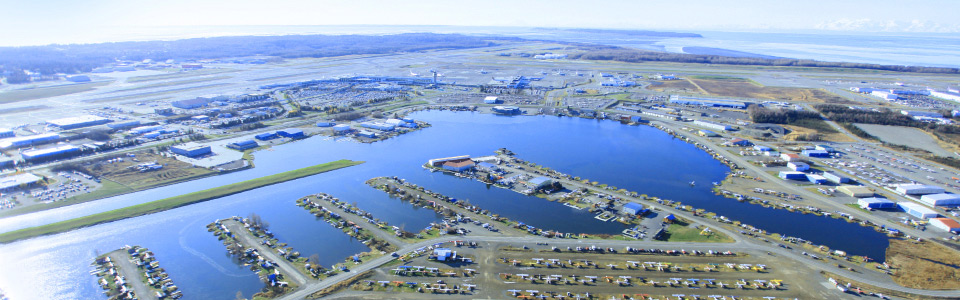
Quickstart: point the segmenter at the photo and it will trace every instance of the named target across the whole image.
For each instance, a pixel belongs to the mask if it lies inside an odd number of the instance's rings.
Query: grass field
[[[216,84],[211,84],[199,86],[165,90],[161,91],[143,93],[125,96],[117,96],[100,98],[94,99],[84,100],[84,102],[98,103],[107,102],[113,102],[147,97],[152,96],[156,96],[179,93],[189,91],[223,86],[228,85],[232,85],[229,83],[214,83]]]
[[[671,242],[703,242],[726,243],[731,243],[735,241],[733,239],[721,233],[715,231],[707,234],[701,234],[701,230],[683,222],[676,222],[668,227],[665,233],[663,233],[662,239]]]
[[[388,106],[382,108],[385,112],[405,107],[417,105],[428,104],[428,102],[426,101],[414,101],[416,102],[405,103],[401,103]]]
[[[188,79],[182,80],[165,82],[149,84],[113,91],[114,92],[132,91],[135,90],[163,87],[188,84],[205,82],[225,79],[232,78],[232,76],[216,76],[210,77]]]
[[[161,80],[179,78],[183,78],[215,74],[235,72],[239,70],[221,69],[205,69],[201,70],[186,72],[178,72],[165,74],[151,75],[131,77],[126,80],[129,83],[133,83],[140,82]]]
[[[659,85],[650,87],[652,89],[667,92],[673,91],[680,92],[705,94],[715,96],[764,99],[816,103],[849,104],[854,103],[844,98],[821,89],[763,86],[749,79],[721,76],[692,76],[684,80],[665,81]]]
[[[887,261],[895,269],[892,278],[896,283],[906,287],[924,289],[960,289],[960,253],[932,242],[922,242],[918,243],[912,240],[890,239],[890,245],[886,251]]]
[[[0,103],[10,103],[65,95],[89,91],[93,90],[98,87],[107,85],[111,83],[111,81],[102,81],[100,82],[96,82],[77,84],[73,84],[18,90],[13,90],[1,93],[0,94]]]
[[[214,199],[262,187],[300,178],[355,165],[363,163],[362,161],[339,160],[331,162],[267,176],[200,191],[183,195],[167,198],[114,210],[46,225],[28,228],[0,234],[0,243],[8,243],[14,241],[38,236],[58,233],[75,229],[167,210],[191,204]]]

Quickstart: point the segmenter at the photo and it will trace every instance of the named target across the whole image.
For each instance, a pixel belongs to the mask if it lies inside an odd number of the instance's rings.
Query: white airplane
[[[411,69],[409,72],[410,76],[417,77],[420,75],[418,73],[414,73]]]

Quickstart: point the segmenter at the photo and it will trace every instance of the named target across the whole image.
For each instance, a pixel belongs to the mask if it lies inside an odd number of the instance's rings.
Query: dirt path
[[[261,240],[252,236],[250,232],[240,223],[231,219],[223,220],[223,223],[230,231],[234,233],[241,243],[247,247],[252,247],[258,251],[263,256],[275,263],[282,272],[298,283],[298,285],[302,285],[308,282],[308,279],[286,260],[278,255],[275,250],[260,243]]]
[[[127,253],[125,249],[120,249],[107,254],[115,264],[119,272],[127,283],[132,287],[139,299],[152,300],[157,300],[154,290],[147,286],[142,279],[141,270],[131,261],[132,257]]]

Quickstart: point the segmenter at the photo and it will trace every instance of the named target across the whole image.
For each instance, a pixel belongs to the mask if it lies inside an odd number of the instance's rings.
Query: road
[[[108,255],[115,264],[124,279],[131,287],[139,299],[150,300],[157,300],[158,298],[151,288],[146,285],[141,279],[140,269],[131,261],[132,257],[128,254],[126,248],[109,252]]]
[[[239,240],[242,244],[248,247],[252,247],[257,250],[260,254],[276,264],[281,271],[292,280],[296,281],[298,285],[303,285],[310,280],[301,273],[285,259],[279,256],[274,249],[260,243],[261,240],[252,236],[250,232],[239,222],[229,219],[222,222]]]

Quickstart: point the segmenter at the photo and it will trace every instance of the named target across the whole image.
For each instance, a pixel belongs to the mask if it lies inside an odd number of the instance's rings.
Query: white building
[[[724,131],[731,130],[732,128],[731,126],[722,124],[715,123],[699,120],[695,120],[693,123],[699,126],[700,126],[712,129]]]
[[[917,184],[902,184],[896,187],[896,192],[906,195],[916,195],[939,194],[946,192],[944,189],[936,186]]]
[[[789,168],[795,171],[801,172],[806,171],[810,169],[810,167],[808,164],[801,162],[789,162],[787,165]]]
[[[935,218],[939,215],[937,212],[930,209],[922,205],[916,203],[910,202],[899,202],[898,206],[906,212],[911,215],[918,218],[923,219]]]
[[[881,98],[882,99],[890,101],[891,100],[897,100],[899,97],[895,94],[888,91],[882,90],[875,90],[870,93],[870,95]]]
[[[930,93],[931,96],[947,100],[958,102],[960,102],[960,93],[955,92],[951,91],[947,91],[947,92],[931,90]]]
[[[960,195],[954,194],[938,193],[940,194],[930,194],[924,195],[920,197],[920,201],[929,205],[934,206],[956,206],[960,205]]]
[[[946,231],[954,233],[960,233],[960,223],[954,220],[947,218],[930,218],[929,223],[932,227],[940,229]]]

